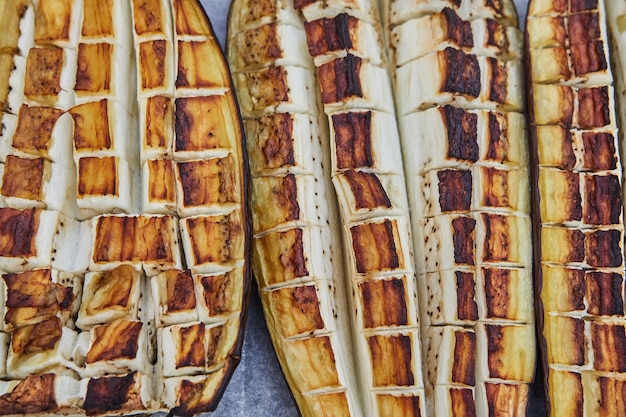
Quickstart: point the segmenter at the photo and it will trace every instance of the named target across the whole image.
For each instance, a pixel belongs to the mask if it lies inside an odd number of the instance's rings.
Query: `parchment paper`
[[[278,364],[266,327],[255,282],[253,282],[241,362],[239,364],[218,407],[215,412],[203,414],[203,417],[299,417],[298,412]],[[225,44],[227,16],[230,5],[230,0],[201,0],[210,19],[217,36],[223,49]],[[543,401],[540,386],[533,385],[529,417],[544,417]],[[528,0],[514,0],[520,17],[520,23],[523,27]]]

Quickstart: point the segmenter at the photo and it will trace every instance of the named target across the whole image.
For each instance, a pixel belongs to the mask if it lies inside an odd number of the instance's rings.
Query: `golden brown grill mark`
[[[102,216],[97,220],[95,232],[93,258],[95,262],[136,261],[142,260],[148,262],[157,261],[165,263],[173,262],[172,236],[169,234],[172,229],[172,216]]]
[[[491,214],[483,213],[482,216],[485,226],[485,238],[483,254],[483,261],[490,262],[507,261],[511,260],[512,253],[515,243],[511,241],[512,231],[505,215]]]
[[[43,156],[50,147],[51,135],[58,118],[63,114],[62,110],[51,107],[46,107],[22,105],[19,111],[17,128],[13,136],[13,147],[22,151]]]
[[[494,58],[488,57],[487,62],[491,73],[489,91],[489,100],[501,104],[506,102],[508,87],[508,79],[506,63]]]
[[[618,161],[616,147],[616,141],[614,135],[608,132],[582,132],[583,150],[583,165],[586,170],[592,171],[613,170],[617,168]]]
[[[626,335],[624,325],[593,322],[591,326],[591,338],[594,354],[594,368],[601,371],[614,372],[626,372]]]
[[[413,371],[412,342],[410,336],[400,334],[398,335],[375,335],[367,338],[372,362],[373,379],[372,383],[374,387],[401,386],[412,386],[415,382]],[[388,365],[394,363],[393,367]]]
[[[146,99],[146,105],[145,132],[145,141],[148,148],[165,148],[168,144],[168,139],[172,134],[172,120],[173,108],[171,100],[165,96],[156,96]]]
[[[476,337],[475,333],[466,331],[455,331],[454,360],[454,364],[452,367],[452,373],[451,378],[452,382],[471,386],[475,386],[475,368],[476,346]]]
[[[443,51],[438,53],[444,67],[445,79],[441,88],[443,92],[456,93],[476,98],[480,95],[481,85],[481,73],[477,56],[449,47]]]
[[[196,264],[202,264],[210,262],[225,263],[241,258],[243,241],[242,231],[242,226],[235,212],[234,214],[219,216],[189,218],[187,222],[190,236],[193,256]]]
[[[322,101],[324,104],[340,102],[353,97],[363,97],[363,92],[360,77],[360,72],[362,64],[362,58],[349,54],[342,58],[339,58],[318,67],[318,79],[320,83],[322,92]]]
[[[583,204],[583,216],[585,223],[593,225],[605,225],[618,224],[622,216],[622,204],[620,179],[615,175],[610,174],[608,175],[587,175],[584,182],[585,192],[585,204]]]
[[[69,40],[69,32],[72,19],[72,0],[42,0],[38,2],[35,14],[35,24],[34,39],[37,44],[43,44],[55,40],[65,41]]]
[[[185,1],[187,0],[173,0],[173,9],[175,20],[176,35],[200,35],[211,36],[211,32],[207,20],[200,3]]]
[[[111,361],[125,358],[132,359],[136,357],[139,349],[139,335],[143,326],[142,322],[134,321],[117,320],[109,324],[97,326],[92,329],[93,339],[92,345],[86,357],[86,363],[91,364],[100,361]]]
[[[246,48],[246,53],[240,55],[244,66],[261,63],[272,62],[278,58],[284,57],[280,42],[277,38],[277,23],[273,22],[244,32],[242,40],[238,47]]]
[[[269,16],[276,16],[276,5],[273,1],[269,0],[259,0],[254,2],[253,6],[246,9],[244,14],[242,11],[240,18],[241,17],[243,21],[243,27],[250,23],[259,20],[264,17]]]
[[[397,222],[390,220],[384,220],[383,222],[377,223],[366,223],[357,225],[350,228],[356,265],[357,272],[361,274],[377,271],[381,271],[397,269],[404,266],[401,250],[398,246],[397,241]]]
[[[619,230],[598,230],[587,235],[585,248],[587,261],[591,267],[618,267],[623,264],[622,247],[623,233]]]
[[[29,325],[17,328],[12,333],[12,339],[11,346],[13,353],[19,356],[35,354],[47,351],[54,349],[61,338],[62,334],[62,326],[59,318],[55,317],[35,324]]]
[[[337,166],[338,169],[354,169],[362,167],[372,167],[374,162],[373,159],[371,137],[371,112],[350,112],[346,113],[335,114],[331,117],[335,134],[335,139]]]
[[[485,295],[486,299],[487,317],[507,319],[509,315],[510,302],[515,298],[516,294],[510,293],[509,289],[513,284],[510,270],[504,269],[484,268],[483,270]]]
[[[167,60],[167,42],[164,40],[154,40],[143,42],[139,44],[139,64],[141,80],[141,85],[142,89],[152,89],[160,87],[165,87],[167,74],[166,70]]]
[[[167,292],[167,311],[170,312],[182,311],[195,308],[196,303],[193,278],[190,271],[169,270],[165,272],[165,277]]]
[[[494,207],[507,208],[511,207],[511,202],[509,199],[510,192],[509,185],[509,177],[510,171],[491,167],[481,168],[481,174],[483,178],[483,187],[482,204],[489,207]],[[514,186],[519,184],[513,183]]]
[[[6,207],[0,209],[0,256],[5,257],[26,257],[37,255],[36,237],[39,227],[40,210],[34,209],[20,210]]]
[[[201,277],[200,282],[203,292],[203,296],[205,303],[208,308],[210,317],[218,316],[236,309],[237,298],[237,289],[241,284],[240,275],[234,272],[228,272],[224,274],[205,276]]]
[[[488,46],[494,46],[500,50],[507,51],[509,48],[509,40],[504,26],[497,21],[493,19],[487,18],[485,20],[486,24],[487,36],[487,40],[486,42]]]
[[[623,276],[617,273],[611,272],[590,271],[586,275],[586,297],[588,301],[588,313],[594,315],[624,315],[624,301],[622,296],[623,286]]]
[[[309,273],[306,263],[307,259],[305,255],[303,241],[303,231],[299,228],[295,228],[283,232],[279,232],[266,235],[259,239],[265,242],[261,245],[266,248],[276,248],[278,251],[276,256],[268,256],[264,261],[268,263],[268,269],[271,271],[281,271],[278,273],[269,275],[283,276],[285,281],[301,277],[306,277]]]
[[[51,97],[54,99],[61,91],[60,78],[64,60],[64,53],[62,49],[54,46],[43,48],[31,48],[27,54],[24,90],[25,97],[34,98],[42,97],[45,98]]]
[[[292,288],[286,288],[273,291],[268,294],[272,302],[272,306],[274,317],[280,318],[280,326],[283,337],[289,337],[312,332],[317,330],[324,329],[325,325],[320,310],[320,301],[317,294],[317,288],[313,285],[305,285]]]
[[[4,414],[19,414],[28,415],[54,411],[57,407],[55,391],[55,383],[56,375],[52,373],[35,375],[29,375],[15,386],[12,391],[0,396],[0,408]]]
[[[114,309],[118,311],[130,311],[133,306],[130,302],[130,297],[133,290],[138,284],[137,272],[132,266],[126,265],[122,265],[112,270],[96,274],[92,278],[92,285],[94,293],[91,299],[84,309],[88,316],[92,316],[97,314],[102,311],[109,309]]]
[[[393,279],[375,280],[365,281],[359,284],[363,306],[362,306],[364,326],[366,328],[372,328],[388,326],[403,326],[408,325],[407,295],[405,287],[404,279],[395,278]]]
[[[148,192],[150,201],[161,201],[174,202],[176,195],[176,183],[174,170],[172,161],[165,159],[160,159],[156,160],[147,160],[149,174],[149,178],[148,182],[149,186]]]
[[[102,43],[88,44],[82,43],[78,45],[77,60],[76,83],[74,88],[76,92],[93,93],[107,93],[111,91],[112,83],[112,56],[114,45],[107,43]]]
[[[15,326],[19,326],[30,319],[34,319],[38,321],[46,320],[55,316],[60,311],[70,311],[75,298],[71,287],[66,287],[52,282],[50,269],[28,271],[17,274],[7,274],[3,275],[6,286],[6,303],[5,323]],[[21,314],[27,310],[25,315]]]
[[[295,157],[293,131],[293,121],[290,113],[278,113],[265,116],[256,120],[259,127],[256,134],[257,144],[249,144],[248,146],[256,147],[250,153],[250,159],[258,158],[262,160],[261,167],[271,169],[291,166],[295,166]],[[256,150],[257,145],[261,150]]]
[[[175,102],[175,130],[176,136],[175,151],[204,151],[209,149],[224,148],[230,148],[229,139],[231,135],[227,128],[228,123],[236,123],[231,119],[228,98],[224,95],[214,95],[210,96],[177,98]]]
[[[220,159],[216,158],[183,162],[177,163],[177,170],[183,193],[183,203],[185,207],[237,202],[237,197],[239,194],[234,172],[234,164],[231,157],[228,157]]]
[[[417,396],[406,395],[400,396],[385,394],[379,394],[377,397],[378,408],[381,415],[390,416],[406,416],[421,417],[421,411],[420,398]]]
[[[132,0],[133,10],[133,15],[134,29],[138,36],[152,34],[164,33],[164,29],[162,25],[163,21],[161,1],[156,0]]]
[[[104,196],[105,195],[118,195],[117,162],[116,157],[83,157],[78,160],[78,194],[80,198],[90,195]]]
[[[469,211],[471,205],[472,195],[472,173],[468,170],[454,170],[450,169],[437,172],[439,192],[439,204],[442,212],[463,211]]]
[[[601,33],[600,29],[599,16],[597,13],[578,13],[569,15],[567,20],[568,40],[571,45],[587,44],[593,41],[601,38]]]
[[[22,158],[12,155],[8,155],[5,161],[4,174],[2,180],[1,193],[5,196],[22,198],[32,200],[40,200],[43,198],[44,166],[44,162],[43,158],[36,158],[32,159]]]
[[[131,410],[140,410],[145,408],[138,397],[139,395],[136,378],[137,372],[132,372],[122,376],[113,376],[89,379],[84,402],[82,407],[86,410],[87,415],[96,415],[124,408]]]
[[[447,38],[454,41],[458,46],[470,48],[474,46],[473,37],[471,26],[471,22],[461,19],[454,10],[446,6],[442,11],[443,16],[445,17],[447,29]]]
[[[356,209],[370,209],[380,207],[387,208],[391,208],[391,203],[385,189],[377,175],[373,173],[368,173],[359,171],[349,170],[343,173],[349,184],[355,199]]]
[[[509,139],[501,132],[507,128],[506,123],[507,125],[506,119],[497,113],[489,112],[489,124],[488,139],[489,137],[487,152],[487,159],[491,159],[500,162],[506,162],[510,160],[509,153]]]
[[[72,107],[69,111],[74,121],[74,146],[77,151],[94,151],[108,149],[112,148],[112,142],[110,133],[108,113],[108,99],[101,100],[82,104]]]
[[[250,92],[250,95],[256,97],[255,109],[261,109],[284,102],[288,101],[289,97],[289,92],[287,78],[287,73],[285,67],[271,67],[253,73],[247,74],[247,87]]]
[[[518,417],[526,415],[526,410],[529,399],[529,384],[513,384],[493,383],[485,382],[485,389],[487,401],[487,406],[489,410],[489,417],[501,417],[507,415]],[[515,404],[518,406],[512,409],[510,404]]]
[[[475,230],[476,222],[474,219],[466,217],[457,217],[452,220],[454,253],[454,262],[458,264],[475,265],[475,260],[474,246],[475,244]]]
[[[577,318],[558,316],[547,316],[546,321],[548,330],[546,337],[548,344],[548,362],[553,363],[581,366],[585,364],[586,358],[587,341],[585,337],[585,323],[583,319]]]
[[[309,53],[314,57],[335,51],[353,49],[353,42],[351,36],[352,31],[357,28],[359,21],[358,19],[345,13],[341,13],[332,18],[323,18],[305,22],[305,29]]]
[[[221,53],[217,42],[201,41],[178,41],[178,65],[177,76],[175,84],[177,88],[183,87],[196,89],[199,88],[217,88],[229,86],[229,74],[219,65],[205,65],[205,63]],[[190,4],[196,4],[193,2],[186,2]]]
[[[578,109],[578,124],[581,129],[591,129],[597,127],[602,127],[608,125],[611,121],[610,116],[608,87],[593,87],[591,88],[583,88],[578,91],[579,104]]]
[[[575,74],[580,76],[589,73],[607,70],[608,64],[605,57],[604,45],[604,41],[597,41],[584,44],[576,44],[571,46],[570,50]]]
[[[178,348],[175,359],[177,368],[189,366],[198,367],[204,367],[205,363],[205,325],[201,323],[191,325],[179,327],[181,343]]]
[[[83,19],[83,24],[81,34],[85,37],[101,37],[114,36],[113,18],[111,13],[113,9],[113,0],[85,0],[83,4],[83,14],[88,17]]]
[[[478,116],[474,113],[470,113],[458,108],[448,105],[439,108],[441,114],[447,129],[448,151],[447,156],[450,158],[455,158],[474,162],[478,161],[479,156],[477,125]]]
[[[449,389],[451,403],[452,413],[453,416],[464,417],[476,417],[476,409],[475,405],[473,392],[471,389],[461,388],[451,388]]]
[[[608,377],[600,376],[598,379],[598,383],[600,390],[600,397],[598,400],[598,415],[602,417],[614,417],[626,415],[626,381]]]
[[[475,285],[474,274],[469,272],[455,271],[456,281],[457,305],[457,315],[460,320],[469,320],[474,321],[478,320],[478,308],[475,299]]]

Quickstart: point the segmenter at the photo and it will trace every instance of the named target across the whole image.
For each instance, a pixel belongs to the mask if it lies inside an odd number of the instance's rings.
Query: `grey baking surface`
[[[241,362],[239,363],[219,405],[215,412],[205,413],[202,417],[295,417],[299,415],[280,369],[267,332],[255,283],[253,283],[253,289],[251,295]],[[207,12],[222,46],[225,44],[226,22],[230,2],[225,0],[200,0]],[[533,386],[533,395],[530,408],[529,417],[541,417],[545,416],[539,387]],[[526,12],[528,0],[515,0],[522,24]]]

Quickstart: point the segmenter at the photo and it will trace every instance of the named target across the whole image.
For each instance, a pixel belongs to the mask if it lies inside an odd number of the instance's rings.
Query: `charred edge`
[[[185,271],[175,271],[172,277],[167,277],[168,280],[167,285],[168,289],[167,308],[169,312],[182,311],[195,308],[195,295],[193,279],[190,270]]]
[[[618,165],[618,161],[615,136],[611,133],[607,132],[584,132],[582,135],[583,147],[584,151],[583,156],[584,167],[591,171],[615,170]],[[572,167],[575,162],[575,157],[572,150],[572,154],[571,158],[574,160]],[[572,146],[571,142],[569,145]]]
[[[474,244],[474,234],[476,223],[474,219],[466,217],[457,217],[452,222],[453,234],[454,256],[455,263],[470,265],[475,265]]]
[[[509,302],[515,294],[509,294],[509,289],[512,282],[510,270],[485,268],[483,269],[484,283],[488,317],[493,318],[509,318]]]
[[[474,321],[478,320],[478,308],[475,299],[475,282],[473,273],[459,271],[455,271],[456,280],[457,302],[457,312],[459,320],[469,320]]]
[[[587,235],[586,244],[586,248],[587,262],[593,267],[620,267],[623,263],[623,259],[621,245],[623,238],[623,233],[619,230],[599,230]]]
[[[39,226],[39,211],[34,209],[20,210],[8,208],[0,208],[0,256],[5,257],[24,257],[31,256],[36,254],[36,237]]]
[[[58,408],[56,401],[54,388],[56,375],[50,373],[38,375],[29,375],[23,380],[9,393],[0,396],[0,408],[3,414],[35,414],[45,412],[52,412]]]
[[[462,109],[447,105],[440,109],[445,124],[447,128],[448,146],[448,157],[475,162],[477,162],[479,157],[479,150],[477,138],[477,126],[478,114],[467,112]]]
[[[450,47],[443,51],[446,73],[442,88],[442,92],[457,93],[476,98],[480,95],[481,85],[481,72],[477,57],[472,54],[468,54]]]
[[[601,87],[583,88],[578,91],[579,105],[578,112],[579,118],[578,123],[580,128],[585,129],[589,129],[606,126],[611,123],[610,113],[608,87]]]
[[[486,58],[491,70],[489,101],[502,104],[506,102],[508,87],[507,69],[506,64],[494,58]]]
[[[589,303],[588,312],[594,315],[624,315],[624,301],[622,296],[623,278],[620,274],[612,272],[604,272],[592,271],[587,274],[586,290],[587,298]]]
[[[272,115],[270,126],[271,132],[268,139],[264,144],[262,148],[262,153],[264,157],[265,166],[272,167],[291,166],[295,165],[295,159],[293,141],[293,122],[291,116],[287,113]]]
[[[390,279],[392,280],[370,281],[365,281],[360,286],[362,295],[364,327],[369,328],[373,328],[381,326],[402,326],[408,324],[408,313],[406,299],[406,294],[404,283],[401,279]]]
[[[448,38],[452,40],[461,47],[466,47],[470,48],[474,46],[471,22],[462,20],[455,11],[448,7],[445,7],[442,11],[447,23],[448,35],[447,33]]]
[[[138,342],[139,336],[142,326],[141,322],[120,321],[99,327],[93,330],[96,335],[96,340],[95,345],[100,348],[97,350],[91,350],[87,355],[87,363],[92,363],[100,361],[109,361],[124,358],[135,358],[139,348]],[[110,327],[111,329],[110,334],[112,338],[104,337]]]
[[[104,413],[111,411],[120,410],[129,399],[129,395],[134,385],[136,371],[123,376],[95,378],[90,379],[87,386],[87,390],[83,407],[90,416]]]
[[[439,191],[439,203],[442,212],[459,211],[469,211],[472,197],[472,173],[468,170],[443,170],[437,172]]]
[[[475,368],[476,346],[476,336],[474,332],[460,331],[455,331],[455,338],[454,359],[451,378],[452,382],[473,386],[475,385]]]
[[[372,112],[353,112],[337,114],[332,116],[332,121],[335,132],[335,136],[337,160],[338,169],[353,169],[365,167],[372,167],[374,162],[372,152],[371,133],[371,124]]]
[[[204,367],[205,363],[204,341],[205,337],[205,326],[202,322],[194,325],[182,327],[180,329],[180,340],[183,342],[180,350],[178,350],[176,360],[176,365],[178,368],[190,366],[199,367]]]
[[[450,388],[449,392],[450,394],[450,398],[452,411],[452,415],[457,416],[476,416],[476,408],[474,399],[474,395],[472,390],[467,388]]]
[[[391,208],[391,202],[386,192],[377,175],[373,173],[368,173],[351,170],[347,170],[344,174],[349,184],[355,199],[355,203],[356,209],[370,209],[378,207]]]
[[[608,225],[619,224],[622,213],[622,207],[621,186],[619,178],[615,175],[590,175],[585,177],[584,185],[585,187],[585,195],[587,200],[584,206],[585,211],[584,216],[585,223],[595,225]]]
[[[597,323],[593,323],[591,329],[591,333],[594,356],[594,364],[596,369],[601,371],[616,372],[622,372],[626,371],[626,335],[624,325]]]

